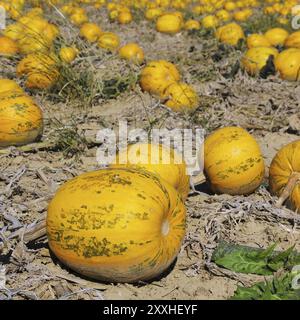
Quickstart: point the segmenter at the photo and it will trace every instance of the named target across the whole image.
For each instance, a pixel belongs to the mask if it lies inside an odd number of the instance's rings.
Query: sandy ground
[[[174,36],[163,35],[156,33],[151,23],[140,21],[124,27],[114,23],[109,23],[105,14],[90,13],[92,20],[100,24],[103,29],[118,32],[123,42],[137,41],[144,49],[148,61],[154,59],[166,59],[178,65],[185,81],[193,85],[200,96],[200,106],[193,115],[181,115],[173,113],[134,85],[114,99],[107,99],[97,95],[91,102],[88,98],[88,89],[84,90],[85,98],[73,99],[70,91],[58,91],[54,89],[51,93],[29,92],[43,109],[45,116],[45,132],[42,140],[47,143],[60,141],[62,148],[50,148],[21,152],[13,148],[9,152],[0,154],[0,273],[0,281],[6,280],[6,290],[0,290],[0,299],[202,299],[229,299],[238,285],[249,285],[262,278],[231,273],[214,265],[210,260],[213,250],[221,239],[241,244],[264,248],[277,241],[281,250],[296,243],[296,248],[300,250],[299,238],[300,228],[292,218],[294,214],[286,208],[276,209],[274,205],[275,199],[269,194],[267,179],[257,192],[247,197],[207,194],[191,194],[187,201],[188,214],[187,233],[181,251],[175,264],[159,279],[152,282],[135,285],[119,284],[105,284],[81,278],[63,266],[50,254],[46,238],[27,242],[24,233],[26,228],[35,225],[45,217],[47,206],[58,185],[81,173],[99,168],[96,159],[97,144],[95,140],[97,131],[103,128],[115,128],[119,120],[127,120],[131,128],[137,127],[149,130],[154,127],[177,128],[189,128],[202,127],[208,133],[221,126],[238,125],[250,131],[258,139],[268,167],[278,149],[285,144],[299,138],[300,126],[300,88],[297,84],[284,82],[277,76],[272,76],[265,80],[250,77],[240,70],[234,75],[229,75],[233,67],[239,60],[242,53],[231,48],[219,48],[215,40],[204,34],[182,32]],[[95,47],[88,47],[76,36],[78,32],[75,27],[72,31],[63,25],[64,38],[86,49],[72,67],[79,72],[91,73],[98,82],[115,77],[137,77],[140,68],[129,66],[115,56],[105,53]],[[17,61],[0,57],[1,76],[13,78]],[[216,53],[221,57],[216,61]]]

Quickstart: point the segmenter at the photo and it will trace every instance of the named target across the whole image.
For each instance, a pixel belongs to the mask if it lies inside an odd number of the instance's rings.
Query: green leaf
[[[292,280],[294,275],[290,273],[286,273],[281,276],[272,278],[274,279],[265,283],[261,282],[256,284],[249,288],[238,287],[234,295],[231,299],[234,300],[300,300],[300,290],[293,290],[291,286]]]
[[[215,250],[212,256],[212,261],[220,266],[235,272],[263,275],[270,275],[282,268],[288,268],[298,263],[300,264],[300,254],[294,251],[294,246],[282,252],[275,252],[276,243],[265,249],[256,248],[232,244],[222,241]]]
[[[282,268],[286,267],[293,252],[295,247],[295,245],[284,251],[279,253],[272,256],[269,261],[268,263],[268,267],[274,271],[276,271]]]
[[[226,268],[235,272],[245,273],[249,273],[261,275],[271,275],[274,273],[267,266],[266,261],[257,259],[257,256],[252,255],[246,252],[241,252],[237,253],[232,253],[218,259],[214,262],[218,265]]]

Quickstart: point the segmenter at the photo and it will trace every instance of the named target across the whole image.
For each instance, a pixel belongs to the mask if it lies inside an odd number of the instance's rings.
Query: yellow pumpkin
[[[236,3],[232,1],[226,1],[226,3],[224,5],[224,9],[228,11],[234,11],[236,8]]]
[[[187,169],[186,165],[175,150],[162,145],[155,144],[137,143],[128,146],[125,150],[121,150],[117,155],[114,164],[110,165],[111,168],[122,167],[133,167],[142,168],[155,174],[156,174],[175,188],[179,193],[184,201],[186,200],[190,189],[189,177],[187,174]]]
[[[143,90],[151,93],[155,95],[162,96],[166,88],[173,83],[180,80],[180,75],[178,70],[175,65],[167,61],[163,60],[157,61],[152,61],[148,63],[141,73],[140,84]]]
[[[7,92],[13,92],[11,91],[22,93],[23,91],[19,85],[14,81],[9,79],[0,79],[0,94],[7,94]]]
[[[248,20],[248,19],[252,14],[252,12],[248,10],[241,10],[239,11],[238,11],[233,14],[233,18],[237,21],[243,22]]]
[[[299,48],[300,50],[300,31],[298,31],[291,33],[286,39],[284,45],[287,48]]]
[[[64,47],[60,49],[59,56],[62,61],[66,63],[71,63],[76,59],[78,52],[78,50],[76,48],[72,47]]]
[[[26,87],[28,88],[45,89],[49,88],[54,85],[57,81],[59,77],[59,72],[57,68],[57,61],[55,57],[49,54],[35,53],[27,56],[20,61],[17,67],[17,75],[20,76],[25,75],[27,79],[25,83]]]
[[[200,25],[199,21],[192,19],[190,19],[186,21],[184,27],[185,30],[198,30],[200,29]]]
[[[119,56],[122,58],[138,64],[139,64],[143,63],[144,59],[144,52],[142,48],[140,47],[135,43],[128,43],[119,49]]]
[[[232,195],[246,195],[255,191],[263,181],[265,169],[264,162],[259,146],[254,138],[245,130],[239,127],[226,127],[217,130],[207,137],[204,144],[204,167],[205,173],[212,190],[217,193],[224,193]]]
[[[2,33],[3,33],[3,35],[15,41],[21,38],[23,33],[23,27],[22,25],[18,23],[16,23],[8,25]]]
[[[290,48],[285,50],[284,50],[276,57],[275,62],[275,66],[277,70],[279,72],[282,79],[293,81],[299,81],[300,79],[300,49],[294,48]]]
[[[156,29],[158,32],[165,33],[174,34],[180,32],[180,31],[182,27],[182,20],[177,15],[173,14],[164,14],[159,17],[158,18],[156,24]]]
[[[176,82],[167,87],[163,95],[163,97],[167,99],[165,105],[174,111],[179,112],[187,112],[194,111],[198,107],[199,103],[198,95],[193,88],[189,85],[185,83],[180,82]]]
[[[32,99],[19,90],[15,91],[8,91],[4,94],[0,94],[0,147],[18,146],[34,142],[41,136],[43,129],[43,122],[41,109],[34,103]]]
[[[151,8],[147,10],[146,9],[145,15],[146,19],[151,21],[152,20],[153,20],[159,17],[163,12],[161,8]]]
[[[269,180],[270,188],[271,192],[279,197],[278,205],[282,205],[286,200],[290,208],[300,213],[300,139],[285,146],[277,153],[272,162],[270,166]]]
[[[247,37],[247,45],[248,49],[256,47],[270,47],[272,46],[270,42],[264,35],[255,33],[256,34],[252,34]]]
[[[80,26],[85,23],[88,22],[88,18],[86,14],[78,13],[74,13],[70,16],[70,20],[74,25],[79,26]]]
[[[12,56],[17,54],[19,50],[17,43],[13,40],[5,36],[0,36],[0,55],[8,56]]]
[[[203,27],[208,29],[212,28],[216,28],[219,24],[219,21],[217,17],[213,15],[209,15],[205,17],[204,17],[201,22]]]
[[[132,22],[133,18],[131,13],[126,11],[121,11],[118,15],[118,22],[121,24],[128,24]]]
[[[104,49],[111,51],[117,50],[120,44],[120,39],[118,35],[114,33],[110,32],[106,32],[101,34],[98,40],[98,46]]]
[[[264,34],[267,39],[268,39],[272,46],[283,46],[285,42],[285,41],[289,35],[288,31],[282,28],[274,28],[270,29]]]
[[[63,185],[58,191],[49,205],[47,219],[47,232],[50,248],[59,259],[72,269],[83,275],[103,281],[114,282],[134,282],[153,279],[167,269],[175,259],[179,251],[185,232],[185,224],[186,214],[184,205],[179,195],[173,187],[148,171],[136,170],[128,168],[110,168],[81,175]]]
[[[236,45],[237,45],[240,40],[245,38],[245,36],[243,30],[238,24],[234,23],[230,23],[228,24],[218,28],[216,31],[216,38],[220,41],[227,44],[235,46]]]
[[[227,11],[223,9],[216,12],[216,17],[220,20],[226,22],[230,20],[231,18],[231,14]]]
[[[101,29],[97,24],[93,23],[84,23],[81,28],[80,31],[80,36],[84,37],[87,40],[92,43],[97,41],[101,35],[102,34],[102,30]]]
[[[245,54],[242,59],[242,64],[245,70],[251,75],[256,75],[265,67],[268,60],[270,56],[273,56],[275,59],[278,55],[278,50],[272,47],[253,47],[255,48],[250,48]]]

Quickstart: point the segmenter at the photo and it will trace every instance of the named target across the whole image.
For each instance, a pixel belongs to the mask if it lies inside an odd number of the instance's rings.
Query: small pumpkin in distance
[[[118,15],[118,22],[121,24],[128,24],[132,22],[133,21],[133,17],[130,11],[121,11]]]
[[[219,21],[217,17],[213,15],[208,15],[204,17],[201,22],[202,26],[207,29],[211,29],[212,27],[212,29],[216,28],[219,24]]]
[[[223,9],[216,12],[216,17],[221,21],[226,22],[230,20],[232,16],[231,15],[229,12]]]
[[[73,13],[70,17],[70,19],[71,23],[72,23],[77,26],[80,26],[85,23],[89,21],[88,16],[84,13]]]
[[[120,48],[119,51],[119,56],[122,58],[137,64],[142,64],[144,60],[144,52],[142,48],[138,45],[135,43],[128,43]]]
[[[265,36],[271,44],[273,46],[283,46],[285,42],[285,41],[289,35],[289,32],[282,28],[272,28],[265,32]]]
[[[72,47],[64,47],[60,49],[59,56],[62,61],[69,64],[73,62],[76,58],[78,54],[78,50],[76,48]]]
[[[184,161],[174,149],[158,144],[137,143],[129,145],[126,149],[120,150],[117,155],[115,160],[110,166],[111,168],[118,167],[138,167],[156,174],[175,188],[179,193],[184,201],[186,200],[190,189],[189,177],[187,174],[187,168]]]
[[[240,25],[239,25],[235,23],[229,23],[217,29],[215,34],[217,39],[221,42],[224,43],[234,46],[238,44],[240,40],[245,38],[245,36],[243,30]]]
[[[172,84],[180,80],[180,74],[176,66],[170,62],[163,60],[159,60],[157,61],[153,61],[149,62],[143,70],[142,69],[140,80],[140,84],[143,90],[155,95],[162,97],[167,87]]]
[[[171,14],[164,14],[158,17],[156,24],[156,30],[159,32],[163,33],[174,34],[180,32],[180,31],[182,27],[182,22],[181,18],[174,14],[170,13]]]
[[[275,66],[277,71],[279,71],[281,78],[286,80],[293,81],[299,81],[300,79],[300,49],[296,48],[289,48],[279,53],[275,60]]]
[[[255,47],[272,47],[272,46],[269,40],[262,34],[255,33],[250,35],[247,38],[247,45],[248,49]]]
[[[52,54],[36,53],[28,55],[21,60],[17,66],[17,74],[19,77],[24,76],[27,78],[25,84],[27,88],[38,89],[46,89],[52,87],[58,80],[60,75],[59,71],[57,67],[57,57]]]
[[[81,175],[64,184],[58,191],[48,207],[47,222],[47,233],[50,247],[54,254],[65,264],[82,275],[103,281],[114,282],[134,282],[153,279],[167,269],[175,259],[180,249],[185,232],[186,209],[179,195],[173,187],[148,171],[138,170],[127,168],[109,168]]]
[[[300,214],[300,140],[298,140],[293,142],[282,147],[275,156],[270,166],[269,177],[269,183],[271,192],[279,197],[277,204],[280,207],[286,200],[289,207],[293,210]]]
[[[111,51],[115,51],[119,47],[120,43],[120,39],[118,35],[112,32],[105,32],[101,34],[98,40],[98,46],[104,49]]]
[[[199,30],[200,28],[200,22],[196,20],[192,19],[190,19],[186,21],[184,25],[184,29],[187,30]]]
[[[181,82],[176,82],[167,87],[162,97],[166,100],[165,105],[171,109],[176,112],[189,112],[194,111],[198,107],[199,103],[199,99],[197,94],[193,88],[189,85],[185,83]]]
[[[160,16],[163,12],[161,8],[150,8],[146,10],[145,15],[146,19],[150,21],[154,20]]]
[[[102,33],[102,31],[101,29],[97,24],[88,22],[83,24],[80,29],[80,36],[85,38],[85,39],[91,43],[95,42],[98,40]]]
[[[296,31],[292,33],[286,38],[284,45],[287,48],[299,48],[300,50],[300,31]]]
[[[255,191],[261,184],[264,177],[265,169],[264,160],[257,142],[247,131],[239,127],[225,127],[215,131],[205,139],[204,146],[204,170],[210,186],[212,190],[217,193],[223,193],[233,195],[246,195]]]
[[[241,62],[243,67],[250,75],[255,76],[253,75],[258,75],[261,70],[265,67],[267,63],[270,58],[276,59],[278,55],[278,50],[272,47],[253,47],[248,50],[242,58]]]

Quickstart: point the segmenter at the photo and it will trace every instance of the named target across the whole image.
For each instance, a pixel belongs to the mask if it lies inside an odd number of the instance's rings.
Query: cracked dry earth
[[[151,24],[141,21],[124,27],[108,22],[106,16],[93,15],[92,20],[119,34],[123,42],[136,41],[144,48],[147,59],[166,59],[178,65],[185,81],[193,85],[200,96],[200,106],[193,115],[181,115],[173,113],[147,94],[140,91],[138,85],[133,86],[114,99],[96,98],[89,107],[81,100],[63,99],[56,93],[29,92],[43,109],[45,116],[45,131],[42,141],[46,144],[43,148],[21,151],[14,148],[0,152],[0,287],[5,284],[5,288],[0,289],[0,299],[226,299],[230,298],[238,285],[248,286],[262,278],[255,276],[235,274],[211,264],[210,257],[220,239],[256,247],[266,247],[275,242],[279,243],[279,249],[285,249],[296,243],[296,249],[300,251],[300,217],[285,208],[277,209],[274,204],[276,199],[269,194],[267,179],[257,192],[247,197],[208,194],[191,194],[187,201],[188,216],[187,233],[176,263],[161,278],[149,283],[141,283],[137,285],[119,284],[105,284],[81,278],[63,266],[50,254],[45,236],[31,242],[29,231],[45,218],[48,203],[59,185],[81,173],[99,168],[96,159],[97,145],[96,134],[99,129],[116,127],[119,120],[127,120],[130,128],[143,128],[149,130],[154,127],[177,128],[203,127],[208,133],[221,126],[238,125],[250,131],[259,141],[268,167],[278,148],[289,142],[299,138],[300,128],[300,87],[295,83],[287,83],[274,76],[264,79],[250,78],[240,70],[230,78],[224,76],[239,59],[241,52],[228,48],[220,49],[212,38],[196,34],[181,33],[173,37],[156,33]],[[93,48],[87,48],[84,55],[74,65],[75,70],[80,70],[92,65],[92,72],[99,77],[112,73],[121,74],[132,73],[138,75],[140,69],[126,65],[116,57]],[[68,149],[47,147],[53,140],[62,139],[75,127],[76,131],[75,145],[68,145]],[[1,77],[15,78],[16,61],[0,58]],[[79,42],[77,31],[63,26],[64,37]],[[213,56],[221,50],[222,58],[215,62]],[[58,17],[49,16],[54,22]],[[85,44],[77,43],[81,48]]]

